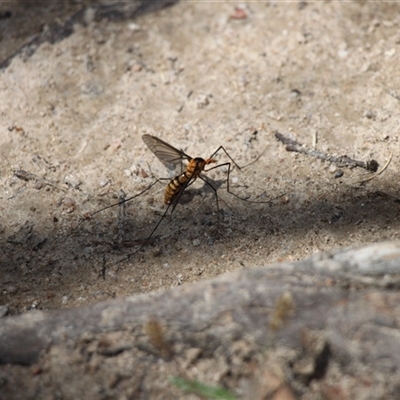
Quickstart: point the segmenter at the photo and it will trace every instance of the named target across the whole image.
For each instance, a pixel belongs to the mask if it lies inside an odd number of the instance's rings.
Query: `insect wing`
[[[164,141],[156,137],[151,135],[146,134],[141,137],[145,143],[149,148],[166,167],[171,170],[175,169],[176,165],[178,165],[185,159],[190,161],[191,157],[182,151],[175,148]]]

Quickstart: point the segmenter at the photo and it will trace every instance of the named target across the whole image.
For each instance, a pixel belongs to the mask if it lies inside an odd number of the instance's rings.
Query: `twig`
[[[372,160],[365,162],[352,159],[347,156],[333,156],[323,152],[316,150],[307,148],[305,145],[300,144],[300,143],[285,136],[277,131],[275,131],[275,137],[284,144],[286,145],[286,150],[289,151],[301,153],[333,163],[343,166],[356,167],[360,167],[368,171],[372,172],[376,172],[379,166],[378,161]]]
[[[66,192],[65,188],[63,188],[59,186],[54,182],[48,180],[44,178],[39,177],[39,176],[24,170],[13,170],[14,175],[18,178],[25,181],[32,181],[36,182],[41,183],[44,185],[46,185],[54,187],[61,191]]]
[[[378,172],[374,174],[373,175],[359,181],[352,183],[355,184],[360,184],[373,179],[377,177],[377,176],[381,174],[386,170],[390,163],[391,162],[393,153],[390,153],[390,155],[387,161],[382,169]]]

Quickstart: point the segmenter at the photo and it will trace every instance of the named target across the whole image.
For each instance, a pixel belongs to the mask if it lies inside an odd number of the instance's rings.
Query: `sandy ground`
[[[169,287],[208,278],[237,269],[264,265],[278,261],[299,259],[320,251],[398,238],[400,225],[398,192],[400,101],[400,21],[399,4],[355,2],[283,3],[277,2],[249,3],[244,8],[245,19],[235,19],[235,3],[184,2],[133,21],[92,21],[90,9],[86,16],[87,25],[75,25],[73,34],[61,42],[42,44],[32,56],[19,55],[0,74],[1,209],[0,305],[7,305],[10,315],[28,310],[70,307]],[[172,176],[181,171],[169,172],[141,140],[143,133],[155,135],[194,157],[207,158],[222,144],[240,166],[252,162],[266,148],[261,158],[241,172],[236,168],[231,174],[231,189],[238,195],[265,203],[252,203],[239,200],[225,191],[226,167],[206,174],[217,182],[221,210],[218,218],[214,193],[200,181],[191,186],[172,215],[165,218],[150,244],[126,261],[126,256],[139,248],[134,245],[146,239],[164,211],[163,198],[165,183],[159,184],[126,204],[126,217],[118,220],[118,206],[104,211],[78,226],[84,215],[116,202],[122,188],[128,197],[138,194],[158,178]],[[381,167],[393,156],[385,172],[362,184],[358,182],[373,175],[360,169],[342,168],[307,156],[287,152],[273,135],[275,129],[311,147],[316,137],[318,150],[363,160],[376,159]],[[19,15],[18,9],[11,17],[0,21],[4,43],[10,38],[4,34]],[[229,161],[221,151],[217,157],[220,163]],[[22,40],[15,37],[16,48]]]

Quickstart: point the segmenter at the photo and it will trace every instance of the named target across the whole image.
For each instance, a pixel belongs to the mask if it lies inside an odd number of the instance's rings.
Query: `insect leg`
[[[217,190],[214,186],[200,175],[199,174],[199,178],[209,186],[213,191],[215,195],[217,208],[217,213],[218,219],[219,221],[219,210],[220,212],[219,205],[219,201],[218,197]],[[216,168],[215,166],[214,168],[210,168],[212,169]],[[229,162],[228,164],[230,164]]]
[[[242,170],[255,163],[262,157],[268,148],[267,146],[254,160],[245,165],[241,167]]]
[[[155,181],[149,186],[145,189],[139,193],[126,199],[120,200],[116,203],[107,206],[90,214],[89,216],[80,221],[76,227],[74,228],[72,232],[73,232],[81,226],[86,220],[90,219],[95,215],[105,210],[127,202],[135,198],[140,196],[146,192],[156,184],[161,181],[166,179],[160,178]]]
[[[178,203],[180,198],[187,187],[194,182],[195,179],[192,178],[187,180],[176,194],[171,200],[162,216],[158,222],[155,226],[146,240],[136,251],[128,255],[128,256],[112,265],[115,265],[121,262],[128,260],[146,246],[150,241],[152,237],[166,216],[171,206],[172,208],[172,213]],[[212,185],[206,182],[211,186],[216,194],[216,190],[212,186]],[[157,180],[165,180],[163,177]]]
[[[203,172],[207,172],[220,167],[224,166],[228,166],[227,179],[226,178],[227,188],[227,192],[241,200],[253,203],[263,204],[268,203],[272,200],[265,201],[261,201],[249,200],[250,196],[244,197],[242,197],[236,194],[230,190],[230,185],[229,187],[230,180],[230,176],[231,168],[232,166],[230,162],[225,162],[227,163],[220,164],[208,169]],[[257,157],[257,159],[248,164],[247,164],[243,167],[239,167],[239,166],[232,158],[224,148],[225,147],[221,146],[213,153],[213,157],[218,151],[222,149],[225,153],[239,170],[241,170],[246,167],[250,165],[259,159],[263,153],[261,153],[261,155]]]
[[[78,229],[79,227],[89,219],[90,219],[95,215],[105,210],[115,206],[123,204],[135,198],[140,196],[146,192],[156,184],[161,181],[166,180],[162,178],[160,178],[156,180],[150,185],[145,189],[139,193],[135,195],[105,207],[92,213],[88,216],[87,217],[82,219],[70,232],[65,238],[64,240],[66,240],[72,236]]]
[[[229,154],[223,146],[221,145],[209,158],[211,159],[221,150],[225,151],[224,152],[227,156],[238,169],[240,170],[243,168],[239,166]],[[227,163],[225,164],[221,164],[221,166],[224,165],[228,164]],[[219,166],[214,167],[215,168]],[[212,167],[211,169],[213,169]]]
[[[170,207],[171,207],[172,203],[167,206],[167,207],[161,218],[160,218],[158,222],[144,243],[134,252],[128,255],[124,258],[120,260],[114,264],[110,265],[112,266],[116,265],[124,261],[126,261],[136,254],[146,246],[150,241],[153,235],[156,231],[164,219],[168,212]]]
[[[242,170],[255,163],[263,156],[268,147],[265,148],[254,160],[249,163],[245,165],[240,167],[229,154],[225,148],[221,145],[212,155],[210,158],[213,158],[217,152],[218,153],[222,149],[227,156],[239,170]]]
[[[121,189],[120,192],[119,197],[119,201],[118,222],[118,230],[117,243],[119,244],[122,242],[124,234],[124,227],[126,216],[126,202],[125,200],[126,196],[125,192]]]
[[[211,170],[225,166],[228,166],[227,179],[226,178],[227,188],[227,192],[241,200],[250,202],[255,203],[268,203],[266,202],[260,201],[262,202],[256,201],[248,200],[250,196],[248,196],[245,198],[238,195],[230,190],[229,182],[230,182],[231,163],[229,162],[225,162],[227,163],[220,164],[209,169],[203,171],[206,172],[211,171]],[[236,162],[235,165],[237,165]],[[216,190],[215,187],[214,190]]]
[[[135,195],[125,199],[118,201],[118,202],[105,207],[90,214],[89,218],[90,218],[100,212],[118,205],[120,205],[136,198],[140,196],[146,192],[150,189],[156,184],[161,181],[166,180],[165,178],[161,178],[157,179],[150,185],[145,189],[139,193]]]

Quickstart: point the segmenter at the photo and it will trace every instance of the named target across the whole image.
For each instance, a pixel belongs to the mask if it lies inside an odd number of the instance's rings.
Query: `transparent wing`
[[[181,150],[175,148],[164,141],[156,137],[151,135],[146,134],[141,137],[145,143],[149,148],[165,166],[169,169],[175,169],[175,166],[180,164],[185,159],[190,161],[192,158]]]

